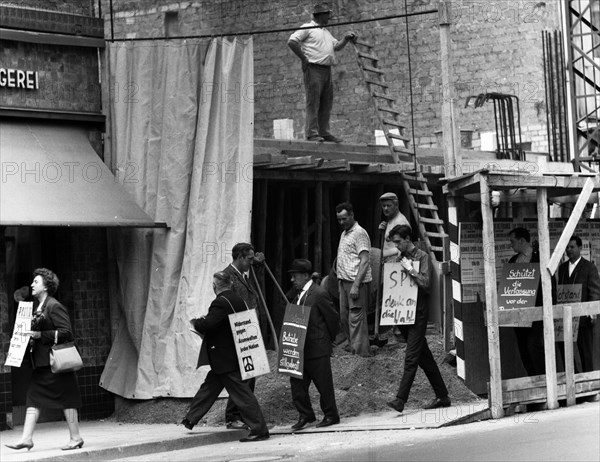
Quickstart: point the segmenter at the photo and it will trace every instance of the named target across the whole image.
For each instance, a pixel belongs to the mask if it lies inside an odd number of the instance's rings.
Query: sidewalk
[[[34,446],[31,451],[23,450],[15,451],[5,447],[6,443],[14,443],[20,438],[22,426],[13,430],[0,432],[1,447],[0,459],[5,462],[52,460],[93,461],[130,457],[153,453],[235,441],[246,435],[248,431],[236,430],[228,430],[223,427],[197,427],[190,431],[181,426],[170,424],[145,425],[141,424],[126,424],[110,421],[81,422],[81,434],[85,442],[83,449],[63,452],[60,448],[68,443],[68,432],[66,423],[60,422],[38,424],[34,437]],[[489,418],[486,411],[487,402],[479,401],[471,404],[463,404],[435,410],[410,410],[405,414],[399,414],[394,411],[365,415],[343,419],[340,424],[318,430],[313,424],[300,431],[295,432],[296,435],[315,433],[389,430],[404,430],[422,428],[436,428]],[[276,426],[270,429],[271,439],[256,444],[277,444],[277,435],[288,435],[293,433],[289,427]]]

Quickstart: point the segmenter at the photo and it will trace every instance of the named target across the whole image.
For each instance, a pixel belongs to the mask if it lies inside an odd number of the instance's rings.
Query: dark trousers
[[[581,359],[582,371],[580,372],[589,372],[594,370],[593,363],[593,325],[590,318],[587,316],[580,317],[578,334],[577,345]]]
[[[336,403],[334,389],[330,360],[330,355],[305,360],[302,379],[290,377],[291,390],[293,403],[299,413],[300,418],[315,419],[315,414],[313,410],[309,395],[309,388],[312,381],[320,394],[320,406],[323,412],[324,416],[333,419],[338,419],[339,415]]]
[[[243,420],[240,412],[231,397],[229,397],[227,402],[226,409],[225,418],[226,422],[230,422],[239,421]],[[256,382],[255,378],[245,380],[249,385],[253,393],[254,391]]]
[[[309,64],[304,72],[304,80],[306,96],[306,111],[305,134],[306,138],[319,135],[324,136],[330,135],[329,123],[333,102],[333,84],[331,76],[331,68],[328,66],[324,66],[313,64]]]
[[[543,321],[533,321],[531,328],[521,327],[514,328],[521,360],[528,376],[540,375],[545,374],[545,356],[543,330]]]
[[[216,374],[211,370],[192,401],[186,417],[192,424],[196,424],[210,409],[217,399],[224,387],[227,390],[231,398],[239,410],[243,420],[247,424],[250,429],[252,434],[260,434],[269,433],[260,407],[256,398],[247,382],[242,380],[239,370],[234,371],[222,374]]]
[[[448,396],[448,391],[444,382],[437,364],[428,346],[426,338],[426,334],[428,315],[428,310],[426,306],[418,307],[414,325],[404,326],[400,326],[401,335],[406,339],[406,347],[404,369],[403,374],[397,395],[398,398],[407,401],[418,367],[424,371],[434,391],[437,398],[442,398]]]

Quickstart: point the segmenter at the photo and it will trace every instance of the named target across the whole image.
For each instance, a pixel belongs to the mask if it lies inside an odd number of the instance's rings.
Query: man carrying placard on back
[[[292,397],[294,405],[299,413],[299,421],[290,428],[297,431],[316,420],[309,396],[309,388],[312,381],[320,393],[320,404],[325,417],[315,427],[326,427],[339,423],[340,419],[336,403],[334,389],[330,359],[332,351],[332,343],[339,329],[339,316],[327,292],[311,280],[312,263],[305,259],[295,259],[292,263],[289,273],[294,287],[298,290],[298,294],[293,304],[310,307],[310,313],[306,333],[306,339],[304,345],[304,365],[302,378],[290,377]]]
[[[437,364],[427,344],[426,333],[428,318],[428,294],[430,285],[432,264],[429,255],[417,247],[411,240],[411,227],[404,225],[397,225],[390,232],[388,237],[397,247],[399,254],[396,261],[401,263],[404,270],[418,287],[415,321],[412,325],[400,325],[400,331],[406,342],[404,369],[399,389],[395,399],[387,404],[398,412],[402,412],[407,401],[418,367],[424,371],[435,393],[436,397],[433,401],[424,407],[424,409],[431,409],[450,406],[451,402],[448,396],[448,391],[442,377]],[[413,262],[419,262],[418,270],[413,266]]]

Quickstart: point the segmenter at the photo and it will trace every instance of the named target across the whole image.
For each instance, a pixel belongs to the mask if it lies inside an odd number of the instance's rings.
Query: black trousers
[[[225,418],[226,422],[230,422],[241,421],[243,420],[240,412],[231,397],[229,397],[227,403],[226,407]],[[252,378],[245,381],[249,384],[249,386],[253,393],[255,389],[256,379]]]
[[[243,420],[249,427],[252,434],[263,434],[268,432],[265,420],[260,407],[256,398],[247,382],[242,380],[239,370],[234,371],[222,374],[216,374],[211,370],[192,401],[186,417],[192,424],[196,424],[210,409],[217,399],[224,387],[227,391],[233,401],[239,410]]]
[[[545,358],[543,328],[543,321],[534,321],[531,327],[519,327],[515,328],[516,337],[521,360],[528,376],[540,375],[545,374]]]
[[[293,403],[299,413],[300,418],[315,419],[315,414],[313,410],[309,395],[309,388],[312,381],[320,394],[320,406],[323,412],[324,416],[333,419],[338,419],[339,415],[336,403],[334,389],[330,359],[329,355],[316,358],[306,359],[304,363],[303,377],[302,379],[290,377],[291,390]]]
[[[424,371],[434,391],[437,398],[442,398],[448,396],[448,391],[444,382],[437,364],[428,346],[426,338],[426,334],[428,315],[428,310],[426,306],[417,307],[417,313],[414,325],[400,326],[400,331],[406,341],[406,347],[404,369],[403,374],[397,395],[398,398],[407,401],[418,367]]]
[[[577,345],[581,359],[582,371],[580,372],[589,372],[594,370],[593,363],[593,358],[594,354],[593,349],[593,332],[594,326],[588,316],[580,316]]]

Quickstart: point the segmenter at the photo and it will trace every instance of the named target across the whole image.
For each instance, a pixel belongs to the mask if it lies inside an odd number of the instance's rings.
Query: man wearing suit
[[[332,343],[339,329],[339,316],[327,292],[311,280],[312,266],[311,261],[304,259],[297,259],[292,262],[290,272],[292,284],[299,292],[293,304],[311,306],[304,348],[304,358],[303,379],[290,377],[291,388],[293,403],[299,413],[299,421],[290,428],[294,430],[299,430],[316,420],[309,396],[309,388],[312,381],[320,394],[320,405],[324,415],[323,419],[315,427],[326,427],[339,423],[340,419],[336,403],[333,382],[330,359],[332,351]]]
[[[232,313],[248,309],[243,301],[232,289],[232,281],[228,275],[221,271],[213,274],[213,288],[217,297],[211,304],[207,314],[203,317],[190,321],[195,330],[203,336],[203,340],[198,362],[198,367],[209,364],[211,368],[204,382],[191,402],[190,407],[182,423],[189,431],[209,411],[224,387],[239,410],[244,421],[251,431],[247,437],[240,439],[240,442],[250,442],[268,439],[269,435],[265,420],[257,400],[247,381],[242,380],[232,333],[228,317]]]
[[[237,243],[232,250],[232,263],[222,271],[231,278],[233,291],[247,304],[249,308],[257,310],[258,317],[262,335],[265,340],[267,338],[266,315],[262,310],[258,300],[257,289],[251,281],[249,273],[252,265],[255,261],[259,263],[264,262],[264,255],[261,253],[255,253],[252,245],[248,243]],[[225,417],[226,427],[230,429],[238,429],[247,428],[247,425],[243,422],[239,411],[232,400],[230,398],[227,403]],[[248,382],[253,392],[255,388],[255,379],[249,379]]]
[[[582,242],[579,236],[573,235],[568,244],[566,250],[568,261],[560,265],[558,271],[558,284],[581,284],[581,302],[597,301],[600,300],[600,276],[598,270],[593,263],[581,257]],[[595,316],[581,316],[579,322],[579,330],[578,334],[577,345],[581,359],[582,372],[588,372],[593,370],[593,326]]]

